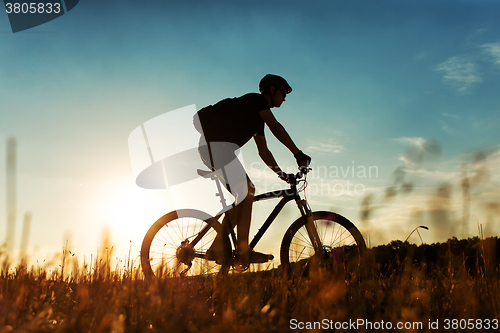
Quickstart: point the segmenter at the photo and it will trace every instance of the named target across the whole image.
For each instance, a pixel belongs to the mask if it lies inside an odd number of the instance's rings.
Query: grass
[[[325,319],[333,322],[345,322],[363,319],[372,322],[421,322],[423,329],[410,331],[427,331],[429,321],[439,320],[442,329],[445,319],[499,319],[500,292],[495,253],[496,240],[469,242],[477,251],[471,262],[471,254],[454,247],[457,243],[451,240],[446,243],[435,245],[437,256],[431,257],[427,248],[397,242],[370,250],[365,264],[359,270],[349,271],[339,268],[334,272],[319,268],[310,268],[306,276],[303,271],[286,278],[278,270],[230,275],[222,278],[169,278],[150,283],[144,280],[141,271],[130,259],[113,268],[105,251],[88,263],[79,264],[77,258],[68,251],[63,252],[62,263],[53,270],[21,264],[12,269],[7,258],[2,256],[0,280],[0,332],[242,332],[290,332],[291,322],[320,322]],[[358,331],[367,331],[365,326]]]

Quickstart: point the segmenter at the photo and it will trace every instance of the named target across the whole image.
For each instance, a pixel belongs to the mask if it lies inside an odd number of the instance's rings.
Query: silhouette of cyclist
[[[233,227],[237,226],[236,263],[244,266],[250,263],[260,263],[272,260],[274,256],[250,250],[249,245],[249,232],[255,188],[236,156],[236,150],[244,145],[253,138],[257,147],[259,155],[266,165],[278,175],[281,179],[286,181],[286,175],[278,165],[267,145],[264,133],[264,123],[272,133],[294,156],[299,166],[308,166],[312,159],[305,154],[296,146],[283,126],[277,121],[272,112],[272,108],[279,108],[285,100],[287,94],[291,93],[292,89],[285,79],[277,75],[266,74],[259,83],[259,93],[250,93],[236,98],[226,99],[200,110],[197,114],[199,122],[195,121],[195,125],[202,135],[199,146],[199,153],[204,163],[213,171],[218,170],[231,163],[231,170],[240,169],[246,177],[241,177],[237,184],[224,184],[235,198],[235,206],[226,213],[223,223],[226,229],[228,215]],[[222,242],[218,241],[219,235],[207,253],[207,258],[212,261],[222,257]]]

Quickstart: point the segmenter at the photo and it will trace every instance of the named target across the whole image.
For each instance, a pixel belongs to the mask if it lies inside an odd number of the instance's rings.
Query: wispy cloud
[[[458,119],[461,118],[457,115],[446,113],[441,113],[443,116],[454,119]]]
[[[416,60],[421,60],[427,57],[428,57],[429,53],[428,51],[424,50],[417,54],[414,58]]]
[[[345,150],[344,146],[340,145],[341,144],[336,143],[334,139],[330,138],[327,142],[315,141],[309,141],[309,146],[307,147],[307,151],[310,152],[328,153],[329,154],[336,153],[340,153]]]
[[[448,134],[455,134],[455,130],[449,126],[449,124],[443,121],[441,121],[441,127],[445,133],[446,132]]]
[[[450,122],[455,123],[455,124],[460,121],[461,117],[457,115],[448,113],[441,113],[441,115],[446,119],[444,120],[440,120],[441,126],[441,127],[445,133],[450,134],[455,134],[455,129],[448,123]]]
[[[436,158],[440,153],[440,149],[439,145],[435,142],[431,140],[420,137],[403,137],[394,139],[395,141],[403,143],[414,147],[408,149],[402,154],[401,154],[399,159],[404,163],[406,167],[415,167],[421,164],[424,160],[428,160]]]
[[[394,139],[395,141],[403,143],[419,148],[423,148],[426,142],[430,140],[420,137],[401,137],[403,138],[398,138]]]
[[[435,71],[443,73],[443,80],[457,89],[460,94],[467,94],[474,85],[482,82],[483,80],[478,71],[477,66],[469,57],[463,56],[455,56],[450,58],[438,65],[435,69]]]
[[[486,53],[492,57],[493,61],[494,64],[499,65],[500,65],[500,42],[495,42],[497,43],[492,43],[484,44],[481,46],[486,52]]]

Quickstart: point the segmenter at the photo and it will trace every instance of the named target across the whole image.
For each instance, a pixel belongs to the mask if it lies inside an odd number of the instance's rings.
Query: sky
[[[6,237],[6,141],[14,137],[17,143],[17,220],[14,248],[19,248],[24,213],[33,214],[27,252],[34,258],[49,258],[69,245],[77,255],[88,258],[100,245],[107,229],[117,257],[124,258],[131,246],[132,257],[137,258],[142,238],[153,221],[174,208],[170,191],[138,188],[129,155],[128,138],[134,129],[157,116],[194,104],[197,109],[225,98],[258,91],[258,81],[267,73],[283,75],[294,89],[281,108],[272,110],[299,148],[312,157],[313,163],[306,194],[313,210],[334,210],[355,222],[371,246],[404,239],[419,225],[429,226],[429,231],[418,230],[426,243],[479,235],[478,226],[483,228],[484,236],[498,236],[500,185],[499,89],[500,85],[500,4],[496,1],[401,1],[185,1],[81,0],[75,8],[59,18],[29,30],[12,33],[7,15],[0,15],[0,142],[0,240]],[[282,184],[266,170],[251,141],[242,150],[243,161],[259,193]],[[299,213],[289,205],[259,244],[258,249],[278,254],[280,236]],[[266,130],[268,145],[283,169],[295,170],[294,157]],[[251,235],[274,204],[267,202],[255,207]],[[181,135],[172,139],[174,144],[183,140]],[[410,241],[419,243],[421,239],[411,236]]]

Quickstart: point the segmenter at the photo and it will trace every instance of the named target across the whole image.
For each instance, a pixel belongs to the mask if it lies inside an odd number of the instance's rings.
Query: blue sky
[[[316,170],[377,166],[377,177],[310,177],[311,192],[315,186],[357,184],[364,187],[363,195],[308,194],[314,209],[335,209],[356,223],[374,244],[405,238],[416,225],[427,224],[432,228],[423,240],[430,242],[463,235],[458,227],[462,214],[461,165],[467,165],[473,185],[470,224],[464,236],[476,235],[477,223],[487,225],[490,235],[496,234],[498,218],[499,152],[500,23],[497,16],[500,4],[494,1],[214,1],[81,1],[71,12],[41,26],[13,35],[6,15],[0,15],[0,136],[4,142],[13,135],[18,140],[18,222],[15,246],[18,247],[22,216],[28,210],[34,214],[29,248],[40,256],[57,252],[70,234],[75,252],[88,253],[96,249],[103,226],[109,228],[117,248],[127,248],[131,239],[136,249],[150,224],[169,209],[164,194],[135,187],[127,147],[127,136],[140,124],[166,112],[192,104],[199,108],[225,98],[256,91],[260,78],[268,72],[283,75],[295,90],[275,113],[299,147],[312,156]],[[242,150],[248,170],[258,187],[268,180],[260,174],[259,160],[251,143]],[[267,132],[269,144],[282,167],[294,165],[293,157]],[[404,170],[403,182],[411,183],[413,191],[386,199],[387,186],[400,185],[394,171]],[[0,177],[0,230],[5,230],[5,176]],[[370,220],[360,221],[360,205],[369,194]],[[0,173],[5,174],[5,144],[0,145]],[[119,223],[124,214],[142,221]],[[279,234],[289,221],[283,221],[272,233]],[[434,216],[445,216],[443,225],[435,221]],[[292,220],[296,214],[291,208],[287,212]],[[444,185],[450,192],[439,191]],[[480,178],[483,170],[489,176]],[[484,158],[476,158],[479,150]]]

